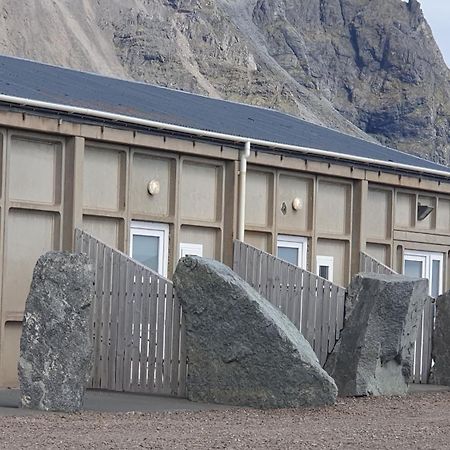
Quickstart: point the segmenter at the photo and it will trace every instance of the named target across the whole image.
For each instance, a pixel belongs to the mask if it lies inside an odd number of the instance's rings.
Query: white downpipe
[[[63,112],[71,114],[77,114],[115,121],[139,125],[157,129],[177,132],[204,137],[228,141],[235,143],[249,143],[254,145],[266,147],[273,149],[284,149],[298,152],[305,155],[321,156],[341,160],[343,159],[368,164],[376,164],[382,166],[398,169],[402,169],[419,174],[427,174],[450,178],[450,172],[442,170],[423,168],[412,165],[374,159],[324,150],[279,143],[210,131],[202,130],[129,116],[90,109],[35,100],[0,94],[0,102],[12,103],[21,106],[27,106],[46,109]]]
[[[247,161],[250,156],[251,148],[251,144],[248,140],[245,144],[244,152],[240,153],[239,185],[238,202],[239,207],[238,214],[238,240],[244,242],[245,234],[245,219],[246,197],[246,185],[247,165]]]

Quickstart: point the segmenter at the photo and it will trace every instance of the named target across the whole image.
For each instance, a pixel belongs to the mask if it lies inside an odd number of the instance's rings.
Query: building
[[[24,306],[36,258],[49,249],[72,249],[75,227],[80,227],[169,277],[181,254],[194,253],[232,263],[233,239],[238,238],[328,278],[344,287],[359,269],[360,250],[366,252],[397,271],[429,277],[432,295],[449,288],[450,214],[450,168],[324,128],[275,111],[213,99],[149,85],[109,78],[8,57],[0,57],[1,196],[0,209],[1,299],[0,348],[0,385],[8,386],[16,384],[16,363]]]

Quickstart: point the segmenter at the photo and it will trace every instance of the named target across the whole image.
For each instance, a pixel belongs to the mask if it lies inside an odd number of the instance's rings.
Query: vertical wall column
[[[237,213],[238,172],[239,163],[236,161],[230,161],[226,163],[225,170],[225,181],[224,204],[224,217],[223,256],[223,262],[231,267],[233,264],[233,241],[236,236],[235,232],[237,225]]]
[[[71,251],[73,247],[74,231],[76,227],[82,228],[83,200],[83,167],[85,143],[85,139],[80,137],[74,137],[67,140],[66,149],[66,155],[64,169],[64,199],[63,240],[63,250]]]
[[[365,225],[367,199],[368,197],[368,181],[366,180],[355,181],[354,187],[353,212],[353,222],[352,227],[353,231],[352,236],[351,272],[352,276],[359,272],[360,268],[360,252],[366,250],[366,223]]]

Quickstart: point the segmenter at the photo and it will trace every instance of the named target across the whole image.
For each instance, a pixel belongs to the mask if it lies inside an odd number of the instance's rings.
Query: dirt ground
[[[450,449],[450,392],[408,395],[408,397],[339,399],[336,406],[310,409],[260,411],[249,409],[239,409],[212,411],[188,411],[157,413],[104,413],[54,414],[46,413],[28,416],[0,416],[0,449],[135,449],[143,448],[162,449],[370,449]]]

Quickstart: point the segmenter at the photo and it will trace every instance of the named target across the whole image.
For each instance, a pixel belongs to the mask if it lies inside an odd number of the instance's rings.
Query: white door
[[[408,276],[422,278],[427,278],[429,281],[429,295],[435,298],[443,292],[443,254],[439,253],[405,250],[404,257],[404,262],[403,273]]]
[[[307,245],[307,238],[295,236],[279,235],[277,242],[277,257],[301,268],[306,269]]]
[[[167,277],[168,257],[168,248],[169,226],[165,224],[149,222],[133,221],[130,230],[130,256],[144,265],[163,276]]]

